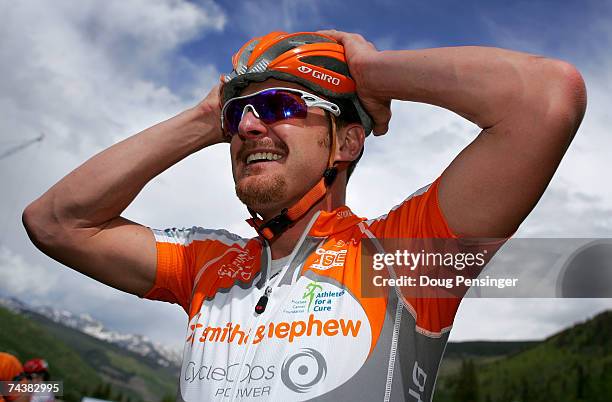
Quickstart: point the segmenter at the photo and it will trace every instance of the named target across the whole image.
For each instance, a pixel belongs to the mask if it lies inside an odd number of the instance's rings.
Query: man
[[[506,237],[513,233],[541,196],[581,122],[586,102],[584,83],[575,68],[563,62],[496,48],[466,47],[380,52],[359,35],[330,31],[288,34],[275,32],[247,43],[233,58],[234,70],[199,105],[107,149],[65,177],[25,210],[23,220],[32,241],[49,256],[103,283],[140,296],[179,303],[189,315],[179,395],[185,400],[323,400],[328,401],[431,400],[437,371],[459,299],[414,299],[387,288],[372,297],[362,297],[360,256],[363,238],[412,238]],[[481,134],[456,157],[440,178],[376,220],[366,221],[353,215],[344,202],[349,172],[359,158],[370,127],[376,136],[387,132],[391,99],[430,103],[452,110],[483,128]],[[149,180],[186,156],[208,146],[229,141],[236,192],[253,216],[250,222],[260,236],[245,240],[228,232],[199,229],[153,231],[119,216]]]

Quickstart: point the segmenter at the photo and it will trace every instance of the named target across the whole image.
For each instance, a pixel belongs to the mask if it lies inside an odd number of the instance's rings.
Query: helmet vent
[[[316,43],[316,42],[304,40],[303,41],[299,41],[293,40],[294,41],[289,41],[290,44],[298,46],[309,44]]]
[[[323,56],[306,56],[300,58],[300,61],[309,64],[316,66],[322,67],[329,70],[345,76],[350,76],[349,71],[347,64],[337,59],[331,57]]]
[[[269,61],[265,59],[261,59],[253,65],[248,69],[248,72],[262,72],[266,71]]]
[[[242,74],[246,71],[247,67],[246,68],[247,62],[252,52],[255,47],[260,41],[258,38],[257,40],[253,40],[240,55],[235,70],[239,73],[237,74]]]

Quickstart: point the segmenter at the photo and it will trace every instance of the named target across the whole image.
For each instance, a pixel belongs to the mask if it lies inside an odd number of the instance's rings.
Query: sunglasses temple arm
[[[337,117],[339,116],[341,112],[337,105],[331,102],[322,99],[319,99],[315,100],[308,100],[307,102],[307,106],[312,107],[319,107],[323,109],[328,111]]]

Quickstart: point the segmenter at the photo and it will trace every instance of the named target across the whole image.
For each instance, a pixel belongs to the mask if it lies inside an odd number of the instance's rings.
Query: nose
[[[242,139],[249,138],[256,138],[264,134],[267,130],[266,126],[257,116],[257,112],[251,105],[247,105],[244,109],[242,117],[238,127],[238,134]]]

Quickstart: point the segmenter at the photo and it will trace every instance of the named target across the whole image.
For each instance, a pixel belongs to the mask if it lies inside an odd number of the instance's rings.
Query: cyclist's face
[[[231,147],[232,169],[236,186],[236,192],[241,201],[261,213],[267,214],[297,202],[305,193],[317,183],[326,167],[329,154],[329,120],[322,108],[310,107],[306,119],[293,118],[267,124],[260,120],[250,111],[245,113],[238,128],[238,135],[232,136]],[[298,84],[268,78],[265,82],[250,84],[240,95],[247,95],[271,87],[287,87],[310,91]],[[259,161],[249,161],[249,156],[257,153],[271,153],[275,160]]]

